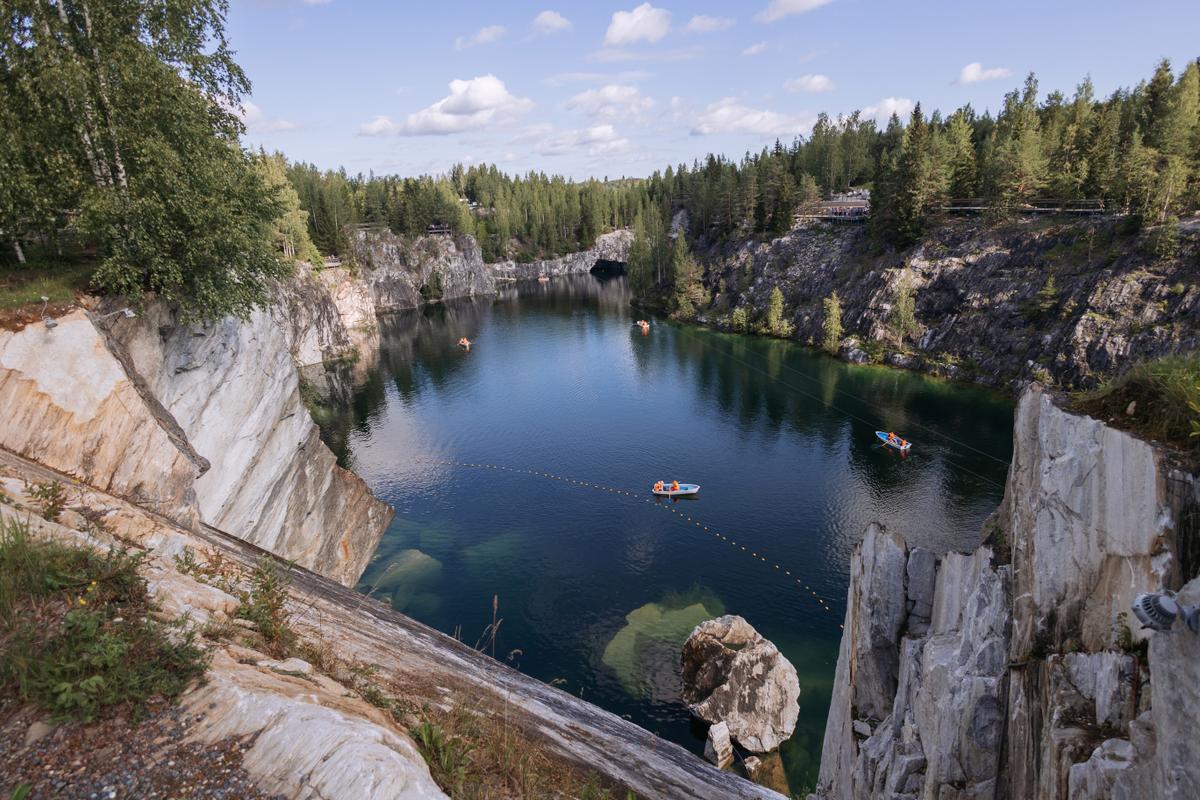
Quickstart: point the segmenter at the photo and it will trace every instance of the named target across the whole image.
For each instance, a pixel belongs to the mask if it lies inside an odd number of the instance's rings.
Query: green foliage
[[[60,482],[33,483],[28,490],[29,497],[40,507],[43,518],[49,521],[57,521],[61,513],[66,508],[66,491],[61,483]]]
[[[744,306],[740,306],[734,309],[730,317],[730,327],[735,331],[741,333],[747,332],[749,328],[749,320],[747,311]]]
[[[685,234],[681,231],[676,237],[672,252],[671,263],[673,283],[672,310],[674,315],[683,320],[690,320],[695,317],[698,310],[708,305],[711,299],[702,282],[702,269],[693,257],[688,247]]]
[[[420,287],[420,295],[427,301],[434,301],[442,299],[443,295],[443,291],[441,273],[434,269],[430,274],[428,281]]]
[[[1152,249],[1155,256],[1160,260],[1167,261],[1175,258],[1180,252],[1180,223],[1178,217],[1170,216],[1155,230],[1152,239]]]
[[[902,278],[897,287],[896,294],[889,315],[889,326],[896,337],[898,346],[903,347],[905,339],[915,333],[918,329],[915,313],[915,301],[914,292],[911,284],[907,278]]]
[[[1200,453],[1200,355],[1193,354],[1160,359],[1139,364],[1093,391],[1075,395],[1075,406],[1083,412],[1135,430],[1142,435]],[[1135,403],[1133,416],[1126,413],[1131,403]]]
[[[424,722],[411,729],[410,733],[430,768],[431,773],[436,783],[453,797],[461,795],[471,761],[472,744],[460,737],[447,735],[440,726],[432,722]]]
[[[12,521],[0,522],[0,638],[7,644],[0,654],[0,691],[12,693],[50,712],[57,719],[93,719],[111,707],[127,707],[137,713],[157,698],[175,698],[206,671],[206,658],[190,634],[149,619],[151,609],[144,580],[136,573],[142,558],[117,550],[106,554],[31,539],[26,525]]]
[[[267,651],[278,657],[287,657],[292,653],[298,637],[290,625],[290,615],[286,607],[288,595],[288,581],[273,558],[263,556],[248,577],[248,587],[238,590],[239,604],[234,616],[252,622],[262,636]]]
[[[1043,286],[1025,306],[1024,310],[1027,316],[1036,319],[1050,314],[1058,305],[1060,301],[1060,293],[1054,275],[1050,274]]]
[[[780,338],[790,338],[794,333],[795,329],[794,325],[783,317],[784,309],[784,301],[781,289],[777,286],[772,289],[769,299],[767,312],[763,324],[763,329],[766,334]]]
[[[266,233],[285,208],[255,169],[254,159],[237,145],[242,126],[234,108],[249,85],[224,40],[224,0],[112,0],[102,3],[16,3],[0,45],[0,128],[0,164],[14,166],[0,185],[0,231],[12,237],[51,236],[68,224],[84,234],[103,256],[93,280],[101,289],[138,298],[148,291],[180,305],[188,316],[207,319],[230,313],[242,314],[265,300],[268,280],[286,273],[288,265],[274,255]],[[224,98],[227,105],[216,105],[211,98]]]
[[[832,354],[837,354],[842,337],[842,326],[841,319],[842,311],[839,297],[835,291],[827,298],[823,302],[824,318],[822,328],[822,348]]]

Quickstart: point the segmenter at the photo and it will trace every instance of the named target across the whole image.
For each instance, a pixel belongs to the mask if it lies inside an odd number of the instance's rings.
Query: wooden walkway
[[[937,207],[937,211],[948,214],[975,214],[996,211],[1026,215],[1108,215],[1117,213],[1116,209],[1109,208],[1103,199],[1063,200],[1048,198],[1032,199],[1010,207],[1005,207],[982,198],[957,198]],[[870,217],[870,205],[868,200],[835,200],[805,205],[793,215],[795,221],[821,220],[834,222],[859,223],[868,221]]]

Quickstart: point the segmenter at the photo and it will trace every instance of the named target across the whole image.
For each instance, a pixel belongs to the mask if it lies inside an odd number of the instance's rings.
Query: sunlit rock
[[[752,752],[767,752],[774,750],[793,733],[799,714],[799,684],[796,670],[771,642],[762,637],[747,621],[738,616],[728,615],[701,623],[694,629],[684,645],[682,658],[683,698],[694,715],[711,723],[726,722],[732,738]]]

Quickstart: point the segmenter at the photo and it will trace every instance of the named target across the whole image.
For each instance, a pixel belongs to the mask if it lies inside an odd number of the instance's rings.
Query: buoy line
[[[720,532],[714,527],[705,525],[698,519],[675,508],[673,503],[663,504],[650,497],[634,492],[593,482],[583,481],[540,470],[518,468],[501,465],[433,459],[422,459],[420,463],[425,463],[464,468],[497,470],[546,478],[582,488],[589,488],[642,501],[671,512],[683,521],[691,524],[741,552],[770,567],[803,588],[827,612],[833,612],[826,598],[820,595],[801,579],[794,576],[792,572],[757,549],[753,549]]]

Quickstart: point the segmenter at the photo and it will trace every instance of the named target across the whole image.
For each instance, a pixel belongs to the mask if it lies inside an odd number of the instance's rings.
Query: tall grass
[[[1169,357],[1141,363],[1095,390],[1076,395],[1075,404],[1080,410],[1102,419],[1115,421],[1122,426],[1131,428],[1143,436],[1192,450],[1200,450],[1200,353]],[[1135,404],[1130,415],[1130,404]]]

